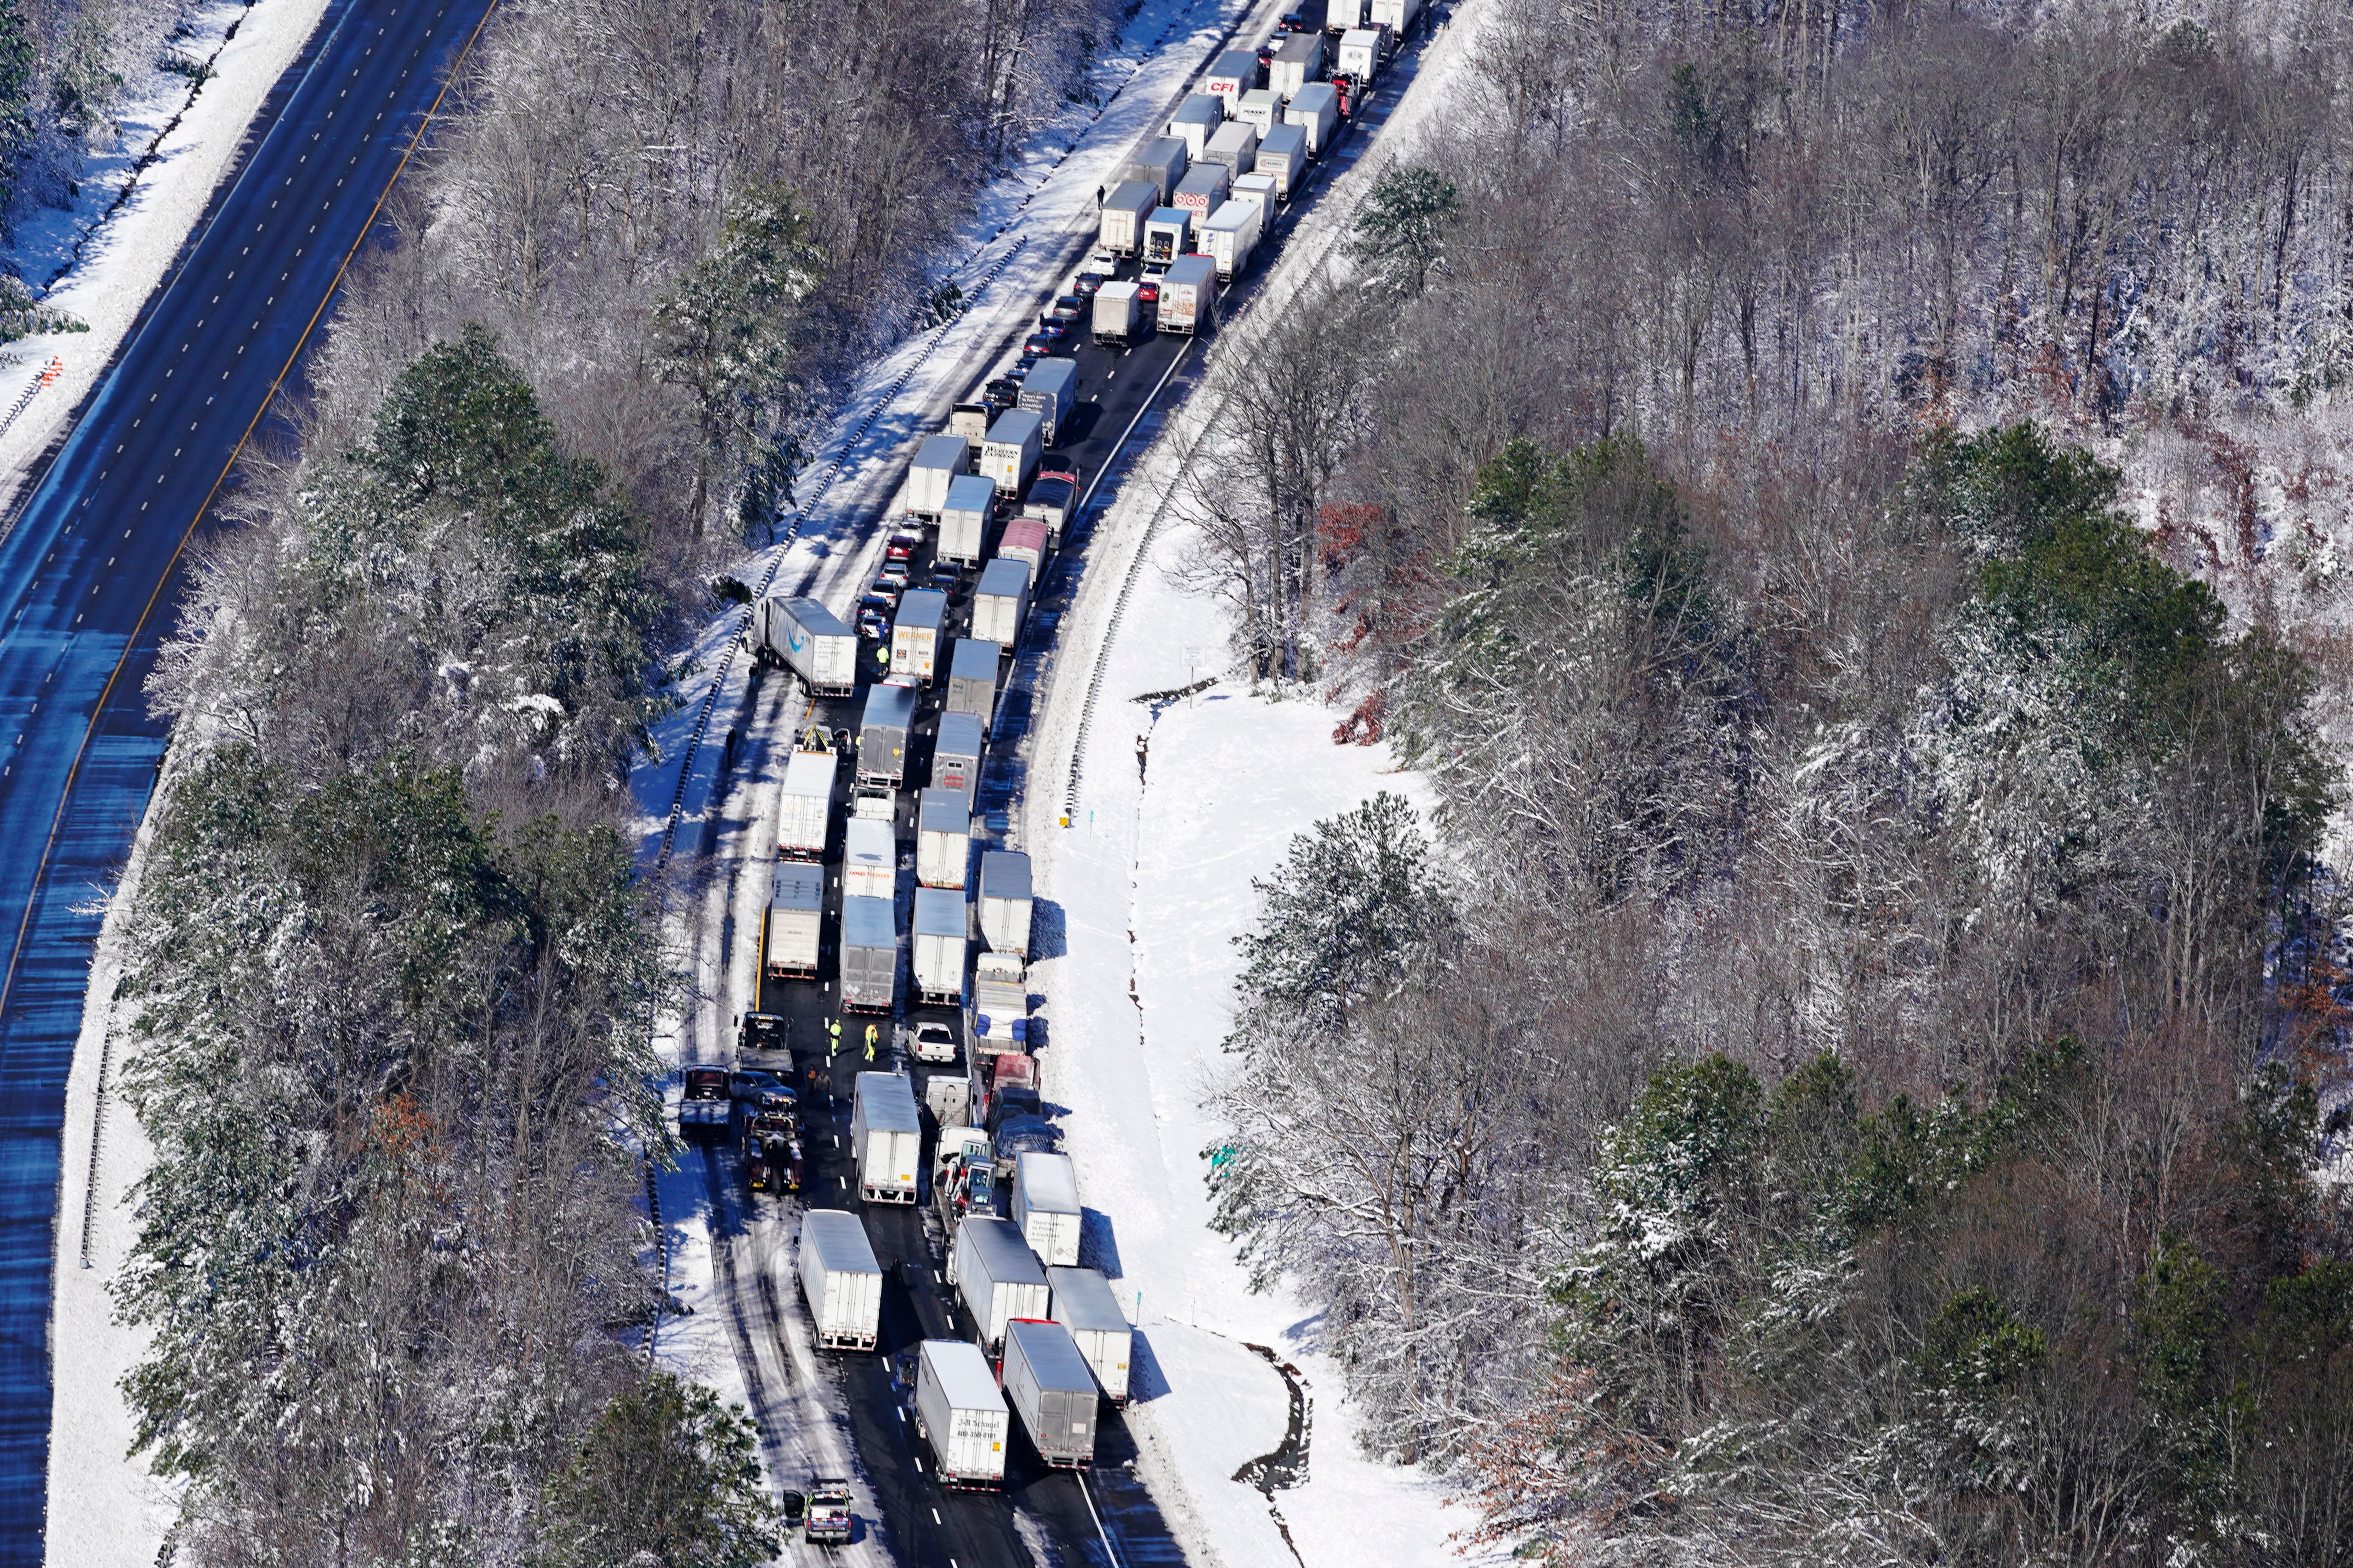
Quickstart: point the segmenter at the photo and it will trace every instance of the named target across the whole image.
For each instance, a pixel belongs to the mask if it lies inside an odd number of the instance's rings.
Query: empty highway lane
[[[183,550],[330,303],[345,268],[427,125],[452,66],[480,34],[493,0],[348,0],[333,8],[273,95],[248,155],[0,538],[0,940],[7,952],[0,982],[0,1568],[41,1563],[53,1377],[47,1342],[53,1266],[73,1266],[77,1240],[56,1213],[61,1158],[89,1155],[59,1148],[64,1097],[99,921],[90,895],[120,871],[162,761],[167,728],[147,717],[143,687],[179,599]]]

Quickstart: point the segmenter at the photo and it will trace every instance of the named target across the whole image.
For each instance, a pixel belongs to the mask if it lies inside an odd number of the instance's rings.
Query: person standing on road
[[[840,1045],[841,1023],[838,1016],[828,1021],[828,1063],[838,1057]]]
[[[878,1038],[877,1026],[871,1022],[865,1028],[865,1060],[871,1064],[875,1059]]]
[[[876,652],[879,674],[885,676],[889,675],[891,663],[891,652],[887,640],[878,642]]]

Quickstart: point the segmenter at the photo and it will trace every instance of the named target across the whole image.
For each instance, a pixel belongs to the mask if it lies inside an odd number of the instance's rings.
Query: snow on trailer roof
[[[830,796],[836,772],[836,755],[831,752],[795,752],[789,760],[782,792],[788,796]]]
[[[972,1249],[988,1279],[996,1283],[1046,1284],[1045,1269],[1018,1228],[1008,1220],[997,1216],[966,1216],[960,1224],[958,1234],[961,1244]]]
[[[881,1275],[881,1270],[860,1217],[841,1210],[807,1209],[801,1234],[801,1246],[805,1248],[814,1247],[827,1271]]]
[[[970,800],[964,791],[927,786],[920,792],[918,808],[918,830],[969,836],[971,829]]]
[[[773,910],[816,911],[822,909],[824,873],[821,867],[797,862],[776,862],[773,877],[770,907]]]
[[[993,506],[996,493],[994,481],[986,475],[961,475],[950,480],[944,510],[957,512],[986,512]]]
[[[1086,1331],[1125,1331],[1131,1328],[1105,1277],[1094,1268],[1053,1267],[1047,1269],[1054,1315],[1075,1329]]]
[[[1000,899],[1029,899],[1032,897],[1032,879],[1029,857],[1022,851],[988,850],[982,853],[978,890],[983,898]]]
[[[902,595],[899,609],[893,623],[894,627],[912,630],[941,630],[945,621],[948,601],[945,593],[928,589],[911,589]]]
[[[1035,1382],[1042,1388],[1060,1391],[1093,1393],[1098,1386],[1093,1373],[1065,1325],[1049,1321],[1016,1319],[1007,1324],[1008,1342],[1018,1339]]]
[[[849,861],[858,865],[895,869],[895,840],[892,826],[889,822],[869,817],[850,817],[847,823],[845,836],[845,852]]]
[[[962,1340],[927,1340],[921,1342],[921,1352],[952,1408],[963,1409],[1003,1408],[1003,1394],[979,1347]]]
[[[951,679],[986,679],[994,684],[1002,647],[997,641],[966,637],[956,640],[951,668]]]
[[[844,946],[869,949],[896,948],[898,942],[893,900],[870,895],[846,896],[842,901],[842,939]]]
[[[913,722],[917,702],[917,693],[914,688],[884,684],[871,687],[862,714],[860,729],[876,726],[907,728]]]
[[[915,892],[913,917],[914,932],[919,936],[963,938],[968,934],[968,917],[964,895],[959,889],[920,888]]]
[[[1029,584],[1029,569],[1028,562],[1009,557],[998,556],[993,558],[984,566],[976,589],[976,595],[1012,597],[1027,592]]]
[[[902,1132],[920,1132],[920,1119],[911,1079],[900,1074],[863,1072],[857,1075],[855,1095],[866,1108],[865,1124],[868,1129]]]
[[[1018,1176],[1029,1207],[1051,1213],[1076,1214],[1081,1212],[1074,1165],[1068,1155],[1039,1152],[1025,1152],[1018,1155]]]

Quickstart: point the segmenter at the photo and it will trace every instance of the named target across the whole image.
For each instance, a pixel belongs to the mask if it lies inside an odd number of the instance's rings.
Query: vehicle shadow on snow
[[[1101,1210],[1082,1206],[1079,1261],[1081,1267],[1094,1268],[1111,1281],[1120,1281],[1124,1276],[1112,1217]]]
[[[1131,1405],[1146,1404],[1167,1395],[1173,1389],[1145,1331],[1139,1328],[1133,1331],[1130,1352],[1129,1389]]]
[[[1066,918],[1063,907],[1058,901],[1036,898],[1032,902],[1031,947],[1029,960],[1033,964],[1043,960],[1066,956],[1068,952]]]

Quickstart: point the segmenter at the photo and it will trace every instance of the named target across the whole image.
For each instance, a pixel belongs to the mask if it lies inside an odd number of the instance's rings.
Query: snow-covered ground
[[[15,405],[53,355],[64,362],[56,383],[38,391],[0,437],[0,502],[5,501],[100,375],[206,206],[255,115],[285,68],[296,59],[325,11],[325,0],[216,0],[189,8],[191,35],[174,46],[179,54],[211,65],[213,75],[199,86],[182,76],[149,68],[119,111],[121,134],[116,147],[90,160],[72,206],[41,212],[22,225],[11,257],[22,279],[49,303],[87,321],[90,331],[32,336],[0,351],[0,416]]]

